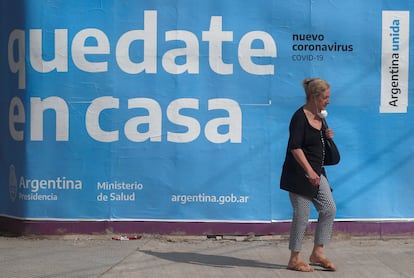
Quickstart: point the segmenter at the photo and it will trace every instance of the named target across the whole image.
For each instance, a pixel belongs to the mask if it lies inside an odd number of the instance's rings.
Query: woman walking
[[[302,82],[306,95],[306,103],[295,112],[291,119],[289,129],[289,138],[285,160],[283,166],[280,187],[288,192],[293,209],[293,215],[290,233],[289,248],[291,252],[288,269],[297,271],[310,272],[314,270],[311,265],[318,265],[328,270],[335,271],[337,267],[324,255],[324,248],[331,238],[333,222],[336,212],[336,207],[326,175],[324,167],[325,151],[325,138],[333,138],[333,130],[323,128],[322,120],[325,116],[327,106],[330,100],[330,86],[325,80],[318,78],[307,78]],[[319,214],[314,239],[314,246],[309,259],[310,264],[304,262],[300,254],[305,233],[308,224],[311,204],[312,202]]]

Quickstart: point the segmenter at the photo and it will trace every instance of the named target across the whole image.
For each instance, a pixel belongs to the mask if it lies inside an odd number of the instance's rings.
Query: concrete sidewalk
[[[396,239],[354,238],[334,238],[327,249],[327,254],[339,269],[335,272],[327,272],[317,267],[313,273],[302,273],[286,270],[289,253],[287,240],[277,236],[249,237],[223,237],[214,238],[183,236],[162,236],[143,235],[142,239],[120,241],[112,239],[113,235],[81,236],[31,237],[0,237],[0,277],[100,277],[104,278],[121,277],[262,277],[382,277],[414,277],[414,239],[405,237]],[[304,245],[303,256],[305,260],[309,256],[312,246],[312,238],[307,238]]]

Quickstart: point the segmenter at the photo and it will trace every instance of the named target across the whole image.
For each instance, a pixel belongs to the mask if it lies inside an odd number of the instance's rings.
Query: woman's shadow
[[[148,255],[154,256],[162,259],[174,262],[208,266],[215,267],[229,268],[234,267],[251,267],[258,268],[281,269],[286,269],[286,265],[273,264],[260,262],[261,261],[241,259],[233,257],[218,255],[212,255],[196,253],[188,252],[156,252],[148,250],[139,250]]]

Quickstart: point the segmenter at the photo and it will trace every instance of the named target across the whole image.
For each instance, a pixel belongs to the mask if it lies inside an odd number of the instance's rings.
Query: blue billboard
[[[328,121],[335,132],[335,139],[343,159],[338,166],[326,167],[338,208],[337,220],[414,220],[414,189],[411,183],[414,128],[409,127],[413,120],[410,58],[414,53],[410,44],[410,13],[414,6],[412,1],[296,1],[261,0],[240,2],[235,0],[205,1],[178,0],[170,1],[43,1],[27,0],[23,1],[1,1],[0,84],[0,216],[36,220],[96,220],[260,222],[285,221],[291,219],[291,209],[287,193],[279,189],[279,180],[287,143],[289,121],[292,114],[306,99],[300,83],[306,77],[322,77],[331,84],[331,101]]]

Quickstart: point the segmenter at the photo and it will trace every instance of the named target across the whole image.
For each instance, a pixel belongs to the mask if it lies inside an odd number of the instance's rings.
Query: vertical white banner
[[[408,104],[408,83],[409,61],[409,11],[382,11],[382,51],[381,74],[381,96],[380,113],[406,113]]]

